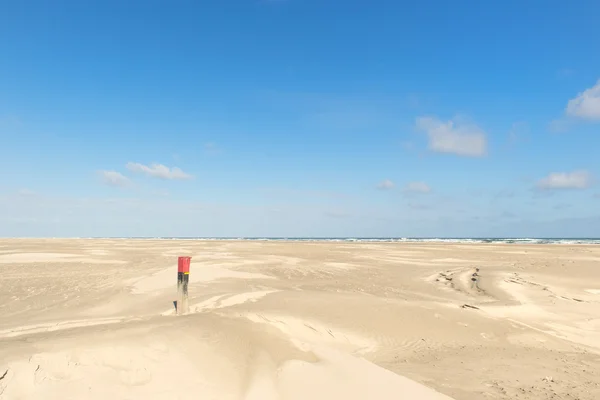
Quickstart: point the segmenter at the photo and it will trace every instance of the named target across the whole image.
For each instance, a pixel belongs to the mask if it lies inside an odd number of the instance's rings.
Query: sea
[[[600,244],[600,238],[456,238],[434,237],[328,237],[126,237],[118,238],[112,237],[102,239],[139,239],[186,240],[217,240],[221,241],[225,240],[238,241],[286,241],[309,242],[406,242],[408,243],[415,242],[458,243],[487,243],[510,244],[563,244],[567,245],[582,244]]]

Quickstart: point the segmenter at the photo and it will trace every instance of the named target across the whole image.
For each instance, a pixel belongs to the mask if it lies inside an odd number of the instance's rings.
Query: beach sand
[[[0,399],[239,399],[248,400],[301,399],[416,399],[420,400],[543,399],[600,399],[600,246],[564,245],[228,241],[0,239]],[[192,256],[189,292],[190,313],[175,316],[177,256]]]

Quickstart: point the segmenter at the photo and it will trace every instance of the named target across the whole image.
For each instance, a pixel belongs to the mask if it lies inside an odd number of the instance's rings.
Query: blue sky
[[[389,1],[275,0],[189,1],[25,1],[0,3],[0,236],[600,236],[600,78],[600,26],[597,22],[600,6],[597,1]]]

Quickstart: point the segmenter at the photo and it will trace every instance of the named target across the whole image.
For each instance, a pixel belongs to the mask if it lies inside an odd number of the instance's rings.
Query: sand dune
[[[540,399],[600,399],[600,284],[600,248],[592,246],[546,245],[507,245],[416,243],[324,243],[115,240],[1,240],[0,263],[0,399],[239,399],[243,400],[308,399],[417,399],[421,400]],[[175,314],[176,255],[192,255],[189,314]]]

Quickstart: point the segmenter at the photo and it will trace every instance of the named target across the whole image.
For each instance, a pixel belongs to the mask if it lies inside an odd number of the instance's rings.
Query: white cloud
[[[130,184],[130,180],[119,172],[103,170],[104,171],[98,171],[103,183],[110,186],[122,187],[126,186]]]
[[[485,132],[476,125],[460,123],[457,119],[444,122],[434,117],[419,117],[416,121],[416,128],[427,133],[429,140],[428,148],[434,152],[456,154],[454,155],[469,157],[481,157],[487,154],[487,141]]]
[[[585,189],[592,185],[592,177],[590,173],[581,169],[580,171],[566,172],[558,172],[552,173],[538,181],[536,185],[538,189],[546,190],[561,189]]]
[[[570,116],[585,119],[596,120],[600,120],[600,79],[593,87],[592,87],[585,90],[573,99],[569,100],[566,109],[566,114]]]
[[[194,177],[186,173],[179,168],[176,167],[170,168],[164,165],[154,163],[149,166],[138,163],[129,162],[126,166],[130,171],[140,173],[156,178],[168,180],[179,180],[190,179]]]
[[[431,192],[431,189],[429,185],[428,185],[424,182],[410,182],[405,186],[404,191],[412,193],[427,193]]]
[[[378,189],[383,190],[389,190],[394,188],[395,186],[395,184],[390,180],[386,179],[378,184],[377,187]]]

